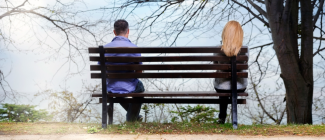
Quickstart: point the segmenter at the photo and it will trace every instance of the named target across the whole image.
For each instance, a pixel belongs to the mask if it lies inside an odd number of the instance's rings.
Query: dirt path
[[[320,137],[310,136],[248,136],[226,135],[116,135],[110,134],[106,135],[100,134],[69,134],[67,135],[0,135],[0,139],[3,140],[261,140],[259,139],[268,140],[325,140],[325,136]]]

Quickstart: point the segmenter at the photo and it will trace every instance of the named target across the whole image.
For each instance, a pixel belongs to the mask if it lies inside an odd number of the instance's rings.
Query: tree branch
[[[249,8],[240,3],[235,0],[232,0],[233,2],[244,8],[250,13],[258,19],[265,24],[265,26],[269,27],[269,23],[267,22],[263,19],[257,15]]]
[[[325,40],[325,38],[317,37],[313,37],[314,39],[321,40]]]
[[[314,53],[313,52],[313,57],[317,54],[319,54],[324,60],[324,58],[319,52],[325,49],[325,47],[321,49],[320,47],[322,46],[322,42],[321,41],[323,36],[322,32],[323,32],[322,28],[323,30],[323,24],[321,23],[320,26],[319,31],[320,29],[320,34],[319,41],[320,39],[319,44],[317,51]],[[321,22],[323,20],[323,15],[321,15]],[[323,40],[325,40],[324,37]],[[315,37],[314,38],[315,40]]]
[[[323,11],[323,8],[324,0],[320,0],[318,9],[315,15],[314,14],[313,23],[314,27],[319,17],[321,11]]]
[[[260,99],[257,91],[256,86],[257,85],[253,84],[253,89],[257,97],[259,103],[264,113],[266,113],[268,117],[274,121],[274,122],[278,122],[277,121],[275,118],[274,119],[272,115],[267,112],[262,103]]]
[[[324,48],[318,49],[314,54],[313,52],[313,56],[314,56],[324,50],[325,50],[325,46]]]
[[[254,0],[260,3],[265,4],[265,1],[259,0]]]
[[[286,109],[285,107],[281,114],[280,119],[279,117],[277,124],[278,122],[279,126],[283,118],[286,111]]]
[[[324,35],[325,33],[325,31],[323,30],[321,30],[323,29],[315,25],[314,27],[319,29]]]
[[[27,1],[28,3],[28,0],[25,0],[21,5],[17,5],[19,6],[13,8],[9,11],[1,15],[0,18],[1,19],[4,17],[8,16],[12,13],[13,13],[20,7],[24,6]],[[9,7],[8,6],[8,8],[9,8]]]
[[[250,22],[257,17],[254,17],[256,16],[253,17],[241,25],[242,26],[243,26]],[[259,15],[258,14],[258,16],[259,16]]]
[[[188,23],[191,21],[194,16],[200,14],[199,10],[200,11],[202,11],[207,3],[209,1],[204,1],[206,2],[202,2],[198,9],[193,13],[190,17],[183,25],[182,29],[179,31],[174,40],[171,44],[170,46],[171,46],[175,43],[179,36],[183,31]]]
[[[266,13],[262,8],[258,6],[253,2],[251,0],[247,0],[256,10],[266,18],[267,18],[267,14]]]
[[[258,46],[256,46],[249,49],[251,50],[262,47],[262,48],[269,45],[273,44],[273,42],[271,42],[266,44]]]
[[[82,107],[82,105],[86,104],[82,110],[79,111],[79,110],[77,111],[77,113],[75,114],[74,120],[76,120],[77,118],[79,118],[80,115],[83,114],[83,113],[93,99],[87,100],[85,103],[81,104],[81,107]],[[80,113],[77,115],[78,112]],[[79,108],[78,109],[79,109]]]

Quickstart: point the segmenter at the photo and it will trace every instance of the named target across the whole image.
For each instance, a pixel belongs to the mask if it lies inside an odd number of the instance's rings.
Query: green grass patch
[[[232,130],[232,124],[225,124],[221,125],[212,123],[137,123],[127,123],[116,125],[109,125],[107,129],[101,129],[101,124],[68,123],[28,123],[0,122],[0,134],[13,134],[17,135],[24,134],[39,134],[43,135],[50,134],[85,134],[89,133],[110,134],[213,134],[236,135],[261,135],[265,136],[284,135],[311,136],[325,136],[325,125],[239,125],[237,130]]]
[[[232,124],[225,124],[221,125],[210,123],[162,123],[164,124],[158,123],[126,123],[119,125],[113,125],[102,131],[99,133],[106,134],[165,134],[213,134],[246,135],[261,135],[265,136],[284,135],[296,135],[301,136],[305,135],[318,136],[325,136],[325,125],[265,125],[239,125],[237,130],[232,130]]]

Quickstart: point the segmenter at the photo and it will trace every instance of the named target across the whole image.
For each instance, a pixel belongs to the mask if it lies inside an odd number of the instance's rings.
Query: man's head
[[[117,36],[123,36],[127,38],[128,38],[129,30],[129,26],[127,21],[122,19],[117,20],[114,24],[114,34]]]

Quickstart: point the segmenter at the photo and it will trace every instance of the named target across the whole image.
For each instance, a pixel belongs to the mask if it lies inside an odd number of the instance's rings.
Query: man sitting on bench
[[[107,92],[112,93],[120,94],[137,93],[144,92],[145,90],[143,84],[140,80],[136,78],[126,79],[111,79],[107,78],[106,81],[107,88]],[[137,47],[135,44],[131,43],[132,42],[128,39],[129,33],[129,26],[127,21],[125,20],[119,19],[121,20],[117,20],[114,24],[114,31],[115,36],[111,42],[103,46],[106,47]],[[120,104],[127,112],[126,117],[126,121],[134,122],[135,121],[142,121],[143,117],[139,115],[141,108],[142,103],[120,103]],[[119,53],[106,53],[105,56],[131,56],[135,57],[137,56],[141,56],[141,54],[139,53],[127,53],[123,54]],[[130,62],[132,63],[118,63],[106,62],[106,65],[116,65],[131,64],[135,64],[137,63]],[[133,72],[142,73],[142,71],[141,70],[137,71],[129,71],[126,70],[122,71],[114,71],[114,73],[126,73]],[[137,64],[142,64],[142,62],[138,63]],[[139,97],[137,98],[141,98],[143,97]]]

